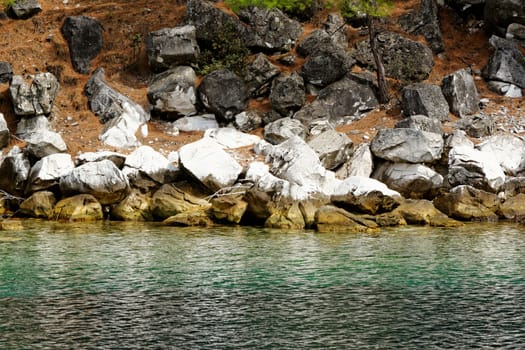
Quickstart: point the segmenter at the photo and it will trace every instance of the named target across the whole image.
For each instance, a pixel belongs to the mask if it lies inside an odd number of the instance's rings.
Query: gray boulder
[[[302,27],[300,23],[291,19],[278,9],[270,9],[261,7],[251,6],[244,9],[239,12],[239,18],[250,26],[255,33],[256,37],[255,45],[250,45],[253,49],[274,52],[285,52],[290,50],[295,45],[297,38],[302,34]]]
[[[179,173],[179,168],[173,164],[164,156],[149,146],[141,146],[128,155],[126,158],[122,172],[127,176],[131,183],[133,183],[133,179],[139,176],[144,175],[160,184],[170,183],[175,181]]]
[[[88,74],[90,70],[90,66],[91,60],[99,54],[103,45],[103,39],[102,35],[103,29],[99,21],[93,18],[85,16],[72,16],[66,18],[62,27],[61,31],[68,44],[73,68],[78,72],[82,74]]]
[[[405,86],[402,91],[402,104],[403,112],[406,116],[422,114],[434,119],[442,121],[448,120],[449,106],[439,86],[425,83],[417,83],[407,86]]]
[[[264,128],[264,139],[272,144],[279,144],[293,136],[297,136],[304,140],[307,134],[307,130],[305,126],[298,120],[289,118],[282,118],[268,124]]]
[[[268,95],[271,87],[273,78],[279,75],[280,71],[278,67],[271,63],[269,59],[264,54],[260,53],[254,56],[256,57],[247,65],[243,76],[247,90],[251,97],[256,97]]]
[[[444,141],[441,135],[413,129],[397,128],[399,129],[380,129],[371,143],[371,151],[377,157],[394,162],[423,163],[431,163],[437,160],[441,157],[444,145]]]
[[[422,131],[435,133],[439,134],[443,134],[442,124],[440,120],[423,115],[411,115],[396,123],[395,128],[405,128],[416,129]]]
[[[233,123],[234,127],[243,132],[248,132],[256,129],[262,126],[263,122],[261,114],[255,110],[251,110],[249,111],[244,111],[238,114],[234,118]]]
[[[333,128],[348,121],[360,118],[364,113],[374,109],[379,105],[372,86],[366,79],[360,79],[352,74],[342,79],[329,85],[320,91],[317,97],[312,103],[305,105],[302,109],[295,113],[293,118],[300,120],[305,124],[309,126],[319,122],[320,120],[329,122]]]
[[[353,153],[350,157],[336,172],[336,177],[340,179],[344,179],[351,176],[370,177],[373,171],[374,167],[374,161],[373,156],[370,150],[370,145],[367,143],[362,143],[356,147]]]
[[[525,142],[522,138],[508,134],[506,135],[495,135],[490,137],[475,147],[481,151],[492,154],[494,159],[498,161],[504,172],[510,175],[515,176],[519,173],[525,170]]]
[[[92,195],[103,205],[108,205],[117,203],[124,199],[127,195],[129,190],[129,184],[126,176],[115,165],[111,160],[103,160],[102,161],[86,163],[77,167],[64,176],[60,178],[59,184],[61,193],[65,196],[69,196],[75,194],[87,194]]]
[[[43,115],[33,116],[21,117],[17,125],[16,136],[24,140],[28,138],[31,135],[38,132],[49,131],[53,131],[52,127],[47,117]]]
[[[98,68],[93,74],[88,81],[85,87],[85,92],[88,98],[91,110],[98,116],[100,121],[105,124],[99,139],[109,146],[120,148],[127,148],[136,146],[139,143],[135,135],[139,128],[143,127],[150,118],[149,114],[145,112],[142,107],[127,97],[121,94],[112,88],[105,82],[103,68]]]
[[[321,47],[331,46],[335,44],[332,37],[326,30],[322,29],[318,29],[309,34],[302,40],[298,44],[296,48],[296,52],[301,56],[306,57],[313,53],[317,49]]]
[[[195,104],[197,99],[196,94],[196,89],[195,85],[196,75],[193,69],[188,66],[179,66],[168,70],[153,77],[148,89],[147,95],[153,111],[167,117],[175,116],[173,117],[193,115],[197,112]]]
[[[442,81],[442,92],[449,105],[451,111],[454,115],[462,117],[467,115],[471,115],[479,112],[480,108],[479,109],[480,98],[472,75],[467,70],[463,69],[446,76]]]
[[[198,89],[198,94],[201,101],[206,109],[217,116],[220,121],[231,121],[235,115],[245,110],[248,105],[249,96],[243,80],[229,70],[224,69],[212,72],[204,77]]]
[[[9,7],[9,11],[16,19],[26,19],[32,17],[42,11],[41,5],[35,0],[17,0]]]
[[[505,82],[495,81],[489,81],[488,86],[490,90],[506,97],[516,98],[520,98],[523,97],[522,89],[519,87],[513,84]]]
[[[284,73],[273,80],[270,96],[270,103],[273,109],[280,113],[284,117],[291,117],[295,111],[299,110],[304,104],[306,99],[305,94],[305,90],[303,78],[297,73],[293,72],[292,74]]]
[[[469,116],[464,117],[457,122],[456,127],[460,129],[465,131],[467,135],[475,138],[479,138],[492,135],[496,129],[496,124],[494,118],[491,116],[480,113],[475,115]]]
[[[157,71],[162,71],[180,65],[188,65],[196,62],[200,52],[197,40],[196,28],[192,25],[187,25],[178,27],[162,29],[149,33],[146,38],[146,48],[149,64],[152,70]]]
[[[432,197],[443,185],[444,177],[434,170],[422,164],[396,163],[385,162],[376,169],[373,175],[374,178],[384,183],[391,189],[399,192],[406,198],[414,198],[416,199],[428,197]]]
[[[0,113],[0,149],[2,149],[9,145],[10,136],[10,132],[5,119],[2,113]]]
[[[523,46],[525,45],[525,25],[517,23],[511,23],[507,28],[506,34],[505,38],[516,42]]]
[[[13,72],[12,67],[9,63],[4,61],[0,61],[0,84],[6,83],[10,82],[13,76]]]
[[[27,194],[31,194],[38,191],[49,189],[54,186],[58,185],[61,177],[66,175],[75,168],[75,165],[69,154],[61,153],[56,153],[42,158],[34,164],[30,171],[25,192]]]
[[[379,33],[377,38],[385,69],[386,75],[393,78],[407,82],[418,82],[427,79],[434,65],[433,53],[431,49],[420,43],[406,38],[399,34],[390,32]],[[353,56],[359,63],[372,69],[375,69],[375,63],[370,48],[368,39],[356,44]]]
[[[28,155],[21,149],[17,146],[14,146],[1,161],[0,166],[0,175],[0,189],[4,190],[12,195],[19,196],[23,195],[24,191],[31,167]]]
[[[56,78],[53,74],[47,72],[36,74],[30,84],[26,83],[23,77],[19,75],[13,76],[9,90],[15,113],[20,116],[47,114],[51,113],[54,102],[60,86]]]
[[[87,152],[79,154],[75,159],[75,164],[78,166],[90,162],[96,162],[104,160],[109,160],[113,162],[119,169],[123,168],[126,158],[124,154],[119,153],[110,151],[99,151],[97,152]]]
[[[205,186],[212,191],[216,191],[223,188],[232,186],[237,180],[242,171],[242,166],[216,142],[209,138],[204,138],[200,140],[183,146],[179,149],[180,166]]]
[[[214,114],[206,114],[204,115],[183,117],[173,122],[174,127],[181,131],[187,132],[200,131],[204,131],[209,129],[218,128],[219,126]]]
[[[444,51],[444,44],[438,17],[438,8],[436,0],[422,0],[419,9],[401,17],[400,22],[401,26],[409,33],[415,35],[420,35],[424,37],[432,51],[436,54],[440,53]]]
[[[353,150],[353,144],[346,134],[332,130],[328,130],[317,136],[308,142],[308,144],[318,155],[322,165],[327,169],[332,170],[344,163],[349,157]]]
[[[52,131],[47,130],[43,130],[29,135],[29,136],[23,140],[27,143],[27,150],[30,154],[39,159],[52,154],[66,152],[67,150],[67,146],[62,137],[59,133]]]
[[[515,85],[521,88],[525,88],[525,57],[514,43],[508,40],[493,36],[490,40],[491,45],[496,49],[494,53],[490,58],[487,65],[483,71],[483,75],[487,80],[507,83]]]
[[[305,81],[311,84],[319,86],[326,86],[340,79],[350,71],[355,62],[345,50],[334,44],[330,44],[317,47],[313,51],[307,58],[304,64],[303,64],[301,73]]]
[[[498,161],[492,153],[482,151],[466,146],[460,146],[451,148],[449,155],[449,166],[448,181],[452,186],[467,185],[486,191],[493,192],[497,192],[505,181],[505,175]]]

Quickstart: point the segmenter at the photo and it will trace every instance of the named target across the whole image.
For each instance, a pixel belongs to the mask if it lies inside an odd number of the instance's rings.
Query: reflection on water
[[[285,233],[259,229],[222,228],[209,231],[136,224],[55,225],[47,223],[31,222],[25,232],[0,232],[0,349],[220,349],[231,348],[282,349],[316,349],[371,348],[377,349],[488,348],[523,348],[525,344],[525,228],[508,225],[470,225],[461,229],[402,228],[371,235],[321,234],[310,232]]]

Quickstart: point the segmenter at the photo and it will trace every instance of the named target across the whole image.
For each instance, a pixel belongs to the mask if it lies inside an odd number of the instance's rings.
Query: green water
[[[19,232],[0,232],[0,349],[412,349],[520,349],[525,347],[525,226],[475,224],[459,229],[444,229],[413,227],[385,230],[377,234],[318,234],[314,232],[287,232],[246,228],[185,229],[133,223],[76,225],[28,221],[26,230]]]

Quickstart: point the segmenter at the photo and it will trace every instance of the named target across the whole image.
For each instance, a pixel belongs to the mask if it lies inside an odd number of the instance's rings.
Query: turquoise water
[[[24,232],[0,232],[0,349],[473,349],[525,349],[525,227],[514,225],[469,225],[462,229],[398,228],[375,234],[317,234],[313,232],[283,232],[259,229],[223,228],[209,230],[185,229],[139,224],[117,224],[63,225],[28,221]]]

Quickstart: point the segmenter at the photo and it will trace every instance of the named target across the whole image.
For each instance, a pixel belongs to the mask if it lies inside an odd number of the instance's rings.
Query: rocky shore
[[[324,13],[322,24],[306,32],[306,24],[278,10],[247,8],[235,16],[218,4],[202,0],[190,0],[185,3],[185,22],[172,27],[149,32],[144,41],[151,77],[147,93],[148,105],[142,105],[108,83],[104,68],[91,66],[103,48],[103,24],[88,15],[65,17],[60,29],[69,51],[70,64],[77,73],[89,76],[84,88],[89,110],[103,127],[98,137],[107,149],[72,155],[60,132],[54,129],[50,120],[56,113],[55,99],[61,92],[61,80],[50,71],[22,75],[12,69],[12,62],[0,62],[0,84],[9,84],[8,95],[12,110],[17,119],[16,128],[10,127],[0,112],[0,212],[5,218],[26,217],[71,221],[113,220],[162,222],[167,225],[196,226],[229,225],[263,225],[270,228],[328,231],[367,232],[385,227],[410,224],[455,227],[466,221],[524,220],[525,216],[525,149],[523,111],[519,108],[525,83],[525,1],[503,1],[421,1],[410,11],[384,19],[378,41],[394,98],[389,105],[379,105],[372,56],[366,36],[352,43],[349,30],[365,31],[358,18],[346,19],[335,13]],[[491,55],[485,67],[478,69],[465,62],[465,67],[430,82],[436,58],[447,53],[437,11],[444,7],[462,16],[476,18],[490,33]],[[198,58],[223,35],[239,38],[251,56],[240,72],[221,67],[199,76]],[[358,144],[344,128],[384,109],[398,112],[391,127],[376,126],[372,135]],[[153,121],[172,137],[188,132],[199,137],[169,152],[150,146],[147,141]],[[513,111],[496,105],[478,91],[481,84],[511,103]],[[31,9],[9,14],[18,21],[42,14],[39,10]],[[23,3],[38,7],[36,0]],[[265,109],[253,107],[262,104],[270,107]]]

